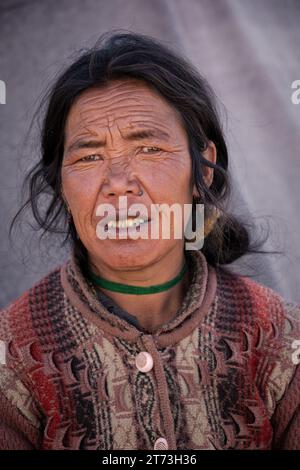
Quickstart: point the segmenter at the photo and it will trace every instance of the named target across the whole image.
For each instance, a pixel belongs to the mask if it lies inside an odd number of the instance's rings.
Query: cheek
[[[101,182],[95,171],[89,170],[85,170],[79,173],[78,171],[68,169],[62,171],[62,182],[66,198],[73,214],[84,213],[91,212],[94,207],[94,202],[97,198]]]
[[[141,164],[136,167],[136,173],[153,199],[157,200],[161,199],[165,201],[184,202],[188,199],[191,192],[191,165],[186,161],[176,161],[172,160],[150,165],[149,163],[144,165]]]

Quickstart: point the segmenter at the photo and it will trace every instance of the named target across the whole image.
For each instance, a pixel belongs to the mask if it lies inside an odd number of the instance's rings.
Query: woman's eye
[[[102,157],[100,155],[96,154],[91,154],[93,155],[89,155],[81,158],[80,161],[97,161],[102,159]]]
[[[161,151],[161,149],[157,147],[152,146],[148,147],[150,146],[144,146],[146,147],[142,147],[143,152],[146,153],[152,153],[156,152]]]

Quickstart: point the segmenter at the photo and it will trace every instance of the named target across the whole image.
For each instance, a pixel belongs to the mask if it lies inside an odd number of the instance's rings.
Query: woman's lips
[[[133,231],[133,228],[136,232],[140,232],[140,227],[148,225],[149,222],[151,222],[151,219],[148,219],[133,225],[125,226],[124,227],[115,225],[111,226],[108,225],[109,221],[105,226],[105,231],[116,231],[116,233],[129,231]],[[120,219],[115,221],[118,222],[123,222],[127,220],[134,220],[137,218],[133,217],[132,218],[128,217],[127,219]]]

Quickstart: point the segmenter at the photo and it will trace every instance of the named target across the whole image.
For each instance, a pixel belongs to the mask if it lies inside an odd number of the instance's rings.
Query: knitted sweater
[[[51,272],[0,313],[0,449],[179,449],[300,449],[300,373],[295,345],[300,338],[300,308],[284,299],[272,290],[246,277],[237,275],[224,268],[214,268],[208,264],[202,252],[190,251],[187,258],[192,275],[191,284],[180,308],[174,318],[151,333],[137,327],[106,308],[100,301],[90,283],[85,277],[74,254],[65,264]],[[146,357],[149,368],[146,372],[141,364]]]

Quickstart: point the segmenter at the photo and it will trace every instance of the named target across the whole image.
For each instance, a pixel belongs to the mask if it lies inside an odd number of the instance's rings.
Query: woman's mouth
[[[121,220],[115,221],[117,220],[110,220],[105,226],[105,231],[107,231],[111,229],[115,229],[116,231],[125,230],[133,228],[139,233],[141,225],[144,225],[151,221],[146,218],[141,217],[137,217],[135,218],[129,218]]]

